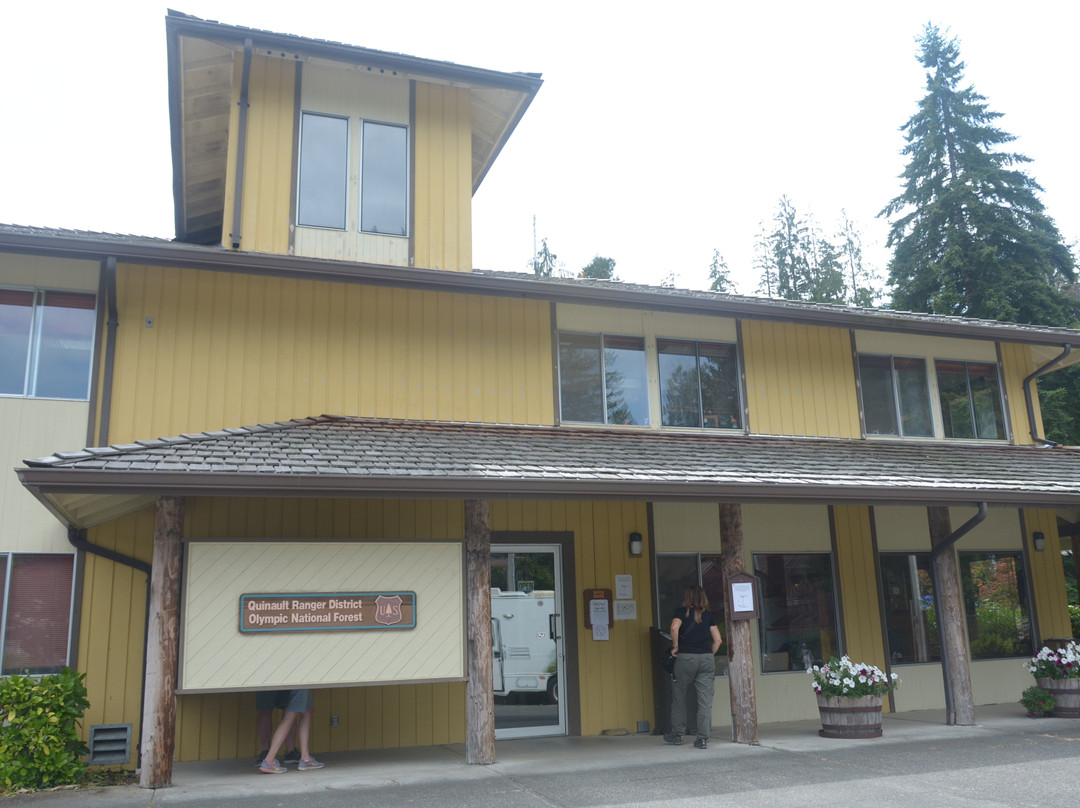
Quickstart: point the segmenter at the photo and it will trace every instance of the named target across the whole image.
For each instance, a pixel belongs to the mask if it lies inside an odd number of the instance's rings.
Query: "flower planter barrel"
[[[1080,718],[1080,679],[1076,678],[1055,679],[1045,678],[1036,679],[1038,686],[1048,691],[1054,696],[1056,704],[1054,709],[1049,715],[1053,717]]]
[[[817,695],[822,728],[819,733],[822,737],[846,739],[861,739],[882,737],[882,696],[843,697],[827,697]]]

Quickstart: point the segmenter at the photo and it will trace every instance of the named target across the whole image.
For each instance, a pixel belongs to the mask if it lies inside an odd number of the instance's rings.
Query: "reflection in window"
[[[306,113],[302,113],[299,158],[298,203],[297,223],[301,225],[345,230],[346,226],[346,206],[348,179],[348,118]]]
[[[1023,574],[1022,558],[1019,552],[985,553],[960,552],[959,562],[971,655],[973,659],[1031,656],[1033,652],[1031,625]]]
[[[364,232],[403,236],[407,235],[408,215],[407,205],[408,161],[407,131],[405,127],[364,121],[362,132],[362,161],[360,229]]]
[[[996,364],[938,360],[935,363],[945,437],[954,438],[973,438],[989,440],[1006,438],[1000,389]]]
[[[741,428],[741,414],[735,346],[682,340],[657,339],[659,366],[662,423],[666,426],[702,427],[732,429]]]
[[[634,425],[648,425],[648,401],[644,339],[640,337],[562,333],[559,337],[559,360],[561,417],[562,421]]]
[[[721,555],[697,554],[657,554],[656,561],[658,628],[666,634],[670,627],[671,618],[675,610],[682,604],[686,588],[691,585],[700,584],[704,589],[709,600],[710,608],[723,637],[724,633],[725,609]],[[724,643],[716,656],[716,675],[728,675],[727,644],[728,639],[724,635]]]
[[[896,664],[940,661],[940,644],[930,571],[928,553],[911,554],[881,554],[880,563],[886,617],[887,645],[892,662]]]
[[[763,671],[805,670],[807,663],[819,664],[831,657],[839,655],[836,610],[831,560],[829,554],[754,554],[754,570],[760,582],[762,602],[762,617],[759,621]]]
[[[2,674],[45,674],[58,672],[67,665],[71,612],[74,556],[70,554],[0,554],[0,623],[2,642]]]
[[[0,290],[0,395],[9,395],[84,400],[88,398],[94,334],[96,301],[94,295],[40,290]]]
[[[925,360],[921,358],[861,355],[858,359],[865,428],[867,435],[889,435],[913,437],[930,437],[933,433]]]

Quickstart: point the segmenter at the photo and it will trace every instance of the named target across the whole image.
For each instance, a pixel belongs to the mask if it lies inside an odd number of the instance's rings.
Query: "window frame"
[[[557,349],[559,405],[559,415],[560,423],[582,424],[597,424],[605,426],[649,427],[651,422],[650,383],[648,373],[648,347],[646,338],[641,335],[606,332],[587,332],[572,330],[559,330],[556,337]],[[570,419],[565,416],[564,369],[566,364],[563,359],[563,337],[583,337],[597,340],[599,357],[599,404],[603,420],[590,420]],[[607,342],[609,338],[613,340],[632,340],[640,342],[642,403],[645,409],[643,421],[637,424],[624,424],[612,423],[610,419],[608,372],[606,352],[608,348]],[[631,350],[625,347],[620,350]]]
[[[932,439],[936,437],[936,428],[934,414],[934,400],[932,395],[927,357],[866,352],[858,352],[856,358],[856,370],[859,382],[860,412],[863,437],[879,438]],[[888,360],[889,393],[891,402],[893,432],[869,432],[867,397],[868,384],[864,378],[863,358],[870,360]],[[904,433],[905,413],[902,407],[904,396],[900,395],[902,388],[896,365],[897,358],[903,361],[921,362],[923,367],[923,386],[922,393],[929,425],[929,434],[918,434],[908,435]]]
[[[350,116],[302,110],[300,116],[298,137],[299,141],[297,164],[296,220],[297,226],[342,232],[348,232],[349,228],[350,171],[352,126]],[[341,197],[341,227],[323,223],[310,223],[302,221],[302,213],[305,199],[304,194],[305,137],[304,132],[305,119],[309,117],[330,119],[345,122],[345,139],[343,151],[343,163],[341,170],[343,185]]]
[[[31,676],[47,675],[65,667],[70,667],[72,662],[72,641],[75,629],[73,621],[77,584],[76,555],[72,553],[52,553],[0,552],[0,558],[3,564],[3,579],[0,583],[0,676],[5,676],[24,673]],[[34,558],[32,557],[68,560],[68,570],[59,570],[60,574],[70,575],[70,585],[66,605],[65,629],[63,640],[63,662],[58,665],[43,664],[7,669],[10,612],[12,593],[12,585],[18,558]],[[57,604],[61,609],[64,604]]]
[[[689,338],[659,337],[655,339],[656,351],[657,383],[660,406],[660,424],[661,428],[744,431],[745,415],[743,403],[741,366],[737,343]],[[662,356],[692,356],[688,354],[678,354],[662,350],[663,344],[686,343],[693,346],[693,353],[697,398],[697,425],[668,424],[665,418],[666,408],[664,403],[665,377],[662,367]],[[702,381],[702,346],[719,348],[726,352],[730,352],[731,374],[735,409],[733,415],[737,420],[736,425],[721,425],[717,413],[715,426],[706,425],[706,419],[713,416],[706,416],[705,390]]]
[[[410,236],[410,133],[408,125],[374,120],[360,117],[358,121],[360,152],[360,168],[358,181],[357,198],[359,203],[357,228],[362,235],[379,235],[403,238]],[[368,142],[365,131],[367,126],[402,130],[404,139],[401,170],[403,183],[401,204],[402,224],[402,232],[396,233],[365,229],[364,223],[365,213],[365,183],[367,179],[365,167]]]
[[[1000,442],[1011,440],[1000,363],[983,360],[950,359],[936,357],[934,361],[935,378],[937,389],[937,405],[942,424],[942,434],[945,439],[966,441],[971,440]],[[953,421],[952,417],[946,418],[946,408],[942,398],[941,373],[938,365],[963,365],[969,415],[974,435],[968,436],[949,434]],[[973,393],[971,381],[971,366],[981,366],[993,368],[997,394],[991,400],[996,403],[995,419],[1000,425],[1001,437],[984,437],[979,434],[981,421],[976,406],[977,394]]]
[[[30,296],[30,321],[28,326],[21,392],[0,392],[2,398],[42,399],[68,401],[89,401],[97,337],[98,298],[94,292],[83,290],[70,290],[39,287],[25,287],[0,285],[0,291]],[[47,352],[44,342],[57,338],[58,334],[47,330],[50,309],[67,309],[90,312],[86,332],[82,335],[87,341],[84,376],[67,376],[72,380],[79,380],[83,391],[77,396],[41,394],[43,359]],[[67,306],[50,304],[50,295],[80,299],[91,305]],[[59,334],[61,343],[64,335]],[[46,360],[46,365],[53,365]]]
[[[766,635],[767,627],[769,623],[768,613],[770,594],[767,581],[762,580],[765,573],[758,565],[759,559],[770,557],[785,559],[799,557],[816,557],[824,561],[829,575],[832,623],[814,628],[797,629],[785,628],[788,635],[801,631],[804,633],[831,629],[835,646],[827,656],[824,648],[818,647],[818,655],[814,659],[815,664],[821,664],[829,656],[839,656],[844,646],[843,624],[840,606],[839,587],[835,555],[830,552],[811,551],[789,552],[769,550],[750,554],[753,573],[758,580],[761,603],[761,617],[758,621],[759,661],[761,674],[782,673],[794,673],[805,674],[805,668],[797,666],[801,663],[794,658],[793,649],[789,649],[785,668],[766,667],[766,657],[779,652],[775,649],[769,649]],[[787,639],[783,645],[787,645],[795,640]],[[785,610],[789,608],[785,596]]]

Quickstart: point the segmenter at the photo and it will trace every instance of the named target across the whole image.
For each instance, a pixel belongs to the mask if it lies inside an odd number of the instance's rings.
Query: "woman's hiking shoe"
[[[664,742],[673,745],[682,745],[684,741],[682,734],[666,733],[663,737]]]
[[[704,737],[697,737],[694,743],[694,747],[698,749],[707,749],[707,739]]]
[[[318,761],[313,757],[307,760],[300,759],[298,766],[298,771],[306,771],[324,768],[326,765]]]

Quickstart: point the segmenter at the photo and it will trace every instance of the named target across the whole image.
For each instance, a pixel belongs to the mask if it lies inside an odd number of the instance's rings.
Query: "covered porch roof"
[[[79,528],[91,527],[148,506],[158,496],[502,498],[584,499],[668,501],[807,502],[861,504],[975,505],[1075,508],[1080,504],[1080,450],[997,444],[857,440],[662,432],[646,430],[405,421],[323,416],[65,452],[28,460],[16,471],[22,483],[64,523]]]

